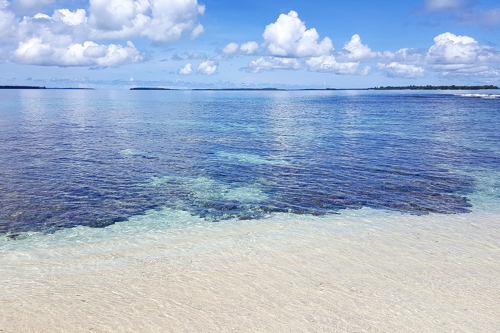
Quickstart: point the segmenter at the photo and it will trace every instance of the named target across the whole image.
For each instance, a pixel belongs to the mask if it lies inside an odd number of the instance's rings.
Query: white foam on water
[[[456,96],[468,97],[479,98],[491,99],[500,98],[500,94],[453,94]]]
[[[158,156],[157,154],[149,153],[150,152],[145,152],[133,149],[125,149],[118,152],[123,156],[138,157],[153,158],[157,158]]]

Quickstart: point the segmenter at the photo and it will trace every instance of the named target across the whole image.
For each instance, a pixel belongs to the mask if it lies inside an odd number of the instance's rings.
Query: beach
[[[498,284],[500,273],[500,240],[499,215],[491,213],[415,216],[363,210],[337,216],[293,218],[289,213],[262,220],[236,221],[208,224],[194,224],[190,227],[163,231],[146,231],[134,242],[130,239],[104,237],[90,245],[82,240],[89,236],[82,230],[72,230],[77,241],[36,249],[36,239],[31,250],[12,250],[3,254],[0,272],[0,286],[3,291],[0,297],[0,329],[4,332],[329,332],[497,332],[500,328],[500,288]],[[99,228],[95,233],[113,232]]]
[[[454,95],[458,92],[326,91],[146,91],[42,90],[7,91],[0,95],[0,157],[0,332],[265,332],[500,332],[500,230],[499,135],[498,98],[475,98]]]

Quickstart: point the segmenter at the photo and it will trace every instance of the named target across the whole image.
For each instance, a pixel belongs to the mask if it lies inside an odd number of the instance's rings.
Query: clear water
[[[153,230],[229,220],[263,219],[282,214],[309,217],[351,213],[353,209],[368,208],[367,212],[394,212],[408,214],[466,214],[476,210],[497,210],[500,200],[500,98],[472,98],[454,93],[410,92],[261,91],[257,92],[231,91],[55,91],[19,90],[0,92],[0,231],[8,239],[23,238],[25,233],[39,232],[46,234],[64,230],[63,235],[71,235],[82,227],[112,227],[130,232],[145,223]]]

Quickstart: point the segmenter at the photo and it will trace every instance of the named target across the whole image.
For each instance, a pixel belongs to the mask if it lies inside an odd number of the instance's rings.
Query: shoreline
[[[500,328],[500,320],[496,315],[500,310],[500,288],[497,280],[500,275],[500,230],[498,213],[482,213],[414,216],[380,212],[359,212],[345,215],[294,219],[286,213],[266,220],[230,221],[171,228],[162,232],[151,230],[138,237],[124,237],[87,243],[77,238],[54,253],[50,246],[29,251],[14,251],[7,256],[3,252],[0,257],[6,264],[0,269],[1,305],[0,330],[7,332],[84,332],[182,331],[299,332],[307,331],[358,332],[492,332]]]

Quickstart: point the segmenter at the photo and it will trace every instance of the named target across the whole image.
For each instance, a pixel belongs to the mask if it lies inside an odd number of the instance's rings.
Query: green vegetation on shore
[[[0,89],[45,89],[52,90],[56,89],[61,90],[94,90],[94,88],[73,88],[69,87],[57,88],[49,88],[37,86],[0,86]]]
[[[32,86],[0,86],[0,89],[47,89],[46,87]]]
[[[294,89],[268,88],[203,88],[183,89],[156,87],[140,87],[130,88],[130,90],[155,90],[170,91],[181,90],[204,91],[298,91],[321,90],[325,90],[329,91],[336,90],[499,90],[500,88],[494,85],[472,86],[458,86],[454,85],[448,86],[431,86],[433,85],[419,86],[411,85],[409,86],[385,86],[370,88],[338,89],[334,88],[324,88],[318,89],[314,88]],[[44,89],[51,90],[49,89],[72,90],[94,90],[94,88],[70,88],[72,87],[64,88],[50,88],[38,86],[0,86],[0,89]]]
[[[164,88],[158,87],[137,87],[135,88],[130,88],[130,90],[179,90],[177,89]]]
[[[419,86],[412,85],[408,86],[391,86],[370,88],[370,90],[497,90],[500,88],[494,85],[472,86],[458,86],[454,85],[448,86],[431,86],[433,85]]]

